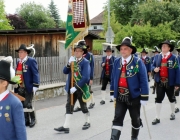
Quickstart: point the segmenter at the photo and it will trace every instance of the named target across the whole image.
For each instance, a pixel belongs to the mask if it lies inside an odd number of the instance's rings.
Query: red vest
[[[120,75],[118,86],[121,87],[128,88],[126,77],[126,65],[123,65],[121,71],[121,77]]]
[[[108,75],[110,74],[110,67],[109,62],[110,64],[110,59],[106,59],[105,68],[105,74]]]
[[[169,58],[170,58],[172,54],[170,52],[170,54],[167,58],[163,58],[161,61],[160,73],[160,77],[163,77],[168,78],[168,73],[167,62]]]
[[[21,84],[19,85],[23,86],[24,85],[23,82],[24,84],[23,79],[24,81],[23,76],[23,64],[19,62],[17,66],[16,72],[16,76],[19,75],[21,79]]]

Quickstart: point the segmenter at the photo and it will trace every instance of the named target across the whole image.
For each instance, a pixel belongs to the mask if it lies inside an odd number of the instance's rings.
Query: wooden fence
[[[63,74],[63,69],[66,64],[67,64],[67,60],[66,57],[38,57],[34,59],[38,60],[37,61],[39,71],[40,75],[40,85],[44,85],[56,83],[63,82],[67,81],[66,80],[66,76],[67,75]],[[94,56],[95,60],[94,78],[94,84],[98,84],[99,82],[102,69],[100,65],[102,60],[102,56]],[[14,62],[14,68],[16,65],[17,59],[15,57]]]

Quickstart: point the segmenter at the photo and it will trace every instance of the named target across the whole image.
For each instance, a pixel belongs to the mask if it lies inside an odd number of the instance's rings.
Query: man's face
[[[4,80],[1,80],[0,78],[0,93],[2,93],[4,92],[4,89],[5,91],[8,85],[8,82]]]
[[[106,52],[107,57],[108,56],[112,55],[112,51],[108,50]]]
[[[75,51],[75,57],[77,58],[81,58],[83,55],[84,51],[82,49],[78,48],[76,48]]]
[[[20,59],[22,60],[28,55],[26,51],[22,50],[19,50],[18,54]]]
[[[142,52],[141,54],[142,56],[146,56],[146,53]]]
[[[132,49],[129,47],[125,45],[124,45],[120,47],[120,53],[124,59],[125,58],[126,58],[130,56],[132,52]]]
[[[170,51],[170,48],[168,44],[163,44],[161,49],[162,51],[162,52],[166,53]]]

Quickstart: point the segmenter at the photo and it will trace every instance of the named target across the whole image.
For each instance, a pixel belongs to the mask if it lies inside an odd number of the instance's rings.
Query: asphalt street
[[[34,128],[27,127],[28,140],[110,140],[111,130],[112,121],[114,116],[114,104],[109,102],[109,89],[106,97],[106,105],[100,105],[101,97],[100,91],[100,87],[94,91],[95,99],[95,103],[96,103],[94,108],[90,110],[91,123],[91,127],[87,130],[81,130],[85,120],[84,116],[82,112],[78,112],[74,113],[71,121],[70,132],[69,134],[62,134],[55,131],[54,130],[55,127],[58,127],[63,125],[65,117],[65,110],[66,96],[62,96],[41,101],[37,101],[36,106],[37,110],[36,113],[37,119],[37,123]],[[176,113],[176,119],[172,121],[169,119],[171,111],[170,110],[170,105],[166,96],[164,100],[161,113],[161,120],[160,124],[156,125],[152,125],[152,121],[155,117],[155,105],[154,101],[155,95],[151,94],[152,90],[150,89],[150,97],[148,103],[145,108],[146,108],[146,112],[149,126],[152,137],[152,140],[180,140],[180,113]],[[127,111],[124,122],[124,126],[122,131],[121,140],[131,140],[131,120]],[[145,121],[143,109],[141,109],[141,115],[143,126],[140,130],[139,136],[139,140],[150,140],[148,133],[147,126]],[[152,79],[149,85],[152,85]]]

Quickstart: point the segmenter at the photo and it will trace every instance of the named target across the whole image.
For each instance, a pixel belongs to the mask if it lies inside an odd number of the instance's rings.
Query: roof
[[[66,29],[64,28],[55,28],[51,29],[22,29],[8,30],[0,30],[0,35],[16,34],[35,34],[50,33],[60,33],[58,32],[65,33],[66,31]]]
[[[91,24],[102,24],[103,22],[103,17],[104,11],[103,11],[95,17],[90,20]]]

